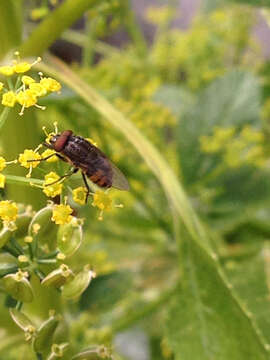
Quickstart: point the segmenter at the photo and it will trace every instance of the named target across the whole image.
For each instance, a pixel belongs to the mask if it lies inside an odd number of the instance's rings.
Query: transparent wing
[[[122,172],[110,161],[110,163],[112,170],[112,186],[117,189],[122,190],[128,191],[130,188],[128,181]]]

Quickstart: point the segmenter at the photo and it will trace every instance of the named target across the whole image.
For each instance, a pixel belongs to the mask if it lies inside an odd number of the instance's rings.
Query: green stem
[[[32,183],[39,186],[42,186],[44,182],[45,181],[33,178],[28,178],[20,176],[10,175],[5,175],[6,177],[6,183],[11,184],[21,185],[25,186],[26,185],[30,185],[30,183]]]
[[[55,259],[37,259],[37,263],[40,264],[54,264],[58,261]]]
[[[88,39],[86,34],[78,33],[80,32],[69,29],[64,32],[61,36],[62,39],[69,42],[81,47],[84,47]],[[97,39],[93,45],[95,51],[100,54],[103,55],[109,56],[115,54],[119,54],[120,50],[110,45],[98,40]]]
[[[10,108],[9,107],[5,107],[2,112],[0,116],[0,130],[1,130],[5,123],[7,118],[10,111]]]
[[[20,245],[19,245],[14,237],[13,236],[10,240],[10,243],[14,249],[16,249],[19,254],[22,255],[24,254],[24,251]]]
[[[85,41],[83,49],[83,66],[87,67],[93,63],[95,51],[95,47],[96,37],[95,33],[96,23],[95,19],[88,19],[86,25],[86,32]]]
[[[9,50],[18,46],[21,40],[22,32],[22,19],[23,15],[22,6],[22,0],[10,0],[6,1],[2,0],[0,2],[0,57],[2,58]]]
[[[38,25],[28,38],[22,45],[19,50],[21,54],[25,57],[29,56],[40,55],[57,39],[66,28],[68,28],[77,20],[83,15],[85,11],[94,6],[99,0],[66,0],[59,6],[48,16],[44,19],[42,23]]]
[[[145,56],[147,52],[147,44],[143,33],[138,23],[137,22],[134,12],[131,7],[131,4],[129,4],[127,10],[126,9],[125,25],[128,32],[132,40],[138,51],[138,52],[141,56]]]
[[[7,245],[5,245],[1,248],[16,258],[20,255],[16,250],[15,252],[15,249],[6,244]]]

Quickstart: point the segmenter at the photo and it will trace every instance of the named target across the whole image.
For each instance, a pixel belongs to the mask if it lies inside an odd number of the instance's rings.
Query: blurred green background
[[[79,217],[85,218],[83,242],[79,250],[67,262],[75,270],[88,263],[94,268],[98,275],[76,303],[59,300],[57,293],[43,294],[50,300],[27,305],[26,310],[35,318],[44,318],[51,307],[59,308],[65,320],[65,331],[74,354],[93,344],[112,346],[114,359],[131,360],[227,360],[270,359],[270,352],[270,180],[269,142],[270,134],[270,68],[264,36],[269,36],[270,1],[198,1],[189,24],[184,21],[189,15],[179,1],[155,1],[133,7],[129,0],[69,1],[46,1],[0,0],[0,53],[3,64],[17,48],[23,56],[43,55],[42,71],[55,76],[63,85],[61,95],[52,95],[40,102],[47,107],[46,111],[30,110],[21,119],[14,110],[3,128],[0,141],[2,152],[7,158],[14,158],[26,148],[33,148],[45,139],[41,126],[51,128],[56,120],[60,130],[72,129],[74,133],[93,139],[128,178],[131,188],[129,192],[111,191],[115,204],[123,203],[125,208],[104,212],[104,221],[98,221],[98,210],[90,205],[80,206],[72,203]],[[5,303],[5,294],[1,292],[0,349],[0,359],[32,359],[33,354],[22,338],[17,337],[21,330],[12,326]],[[46,198],[38,189],[8,184],[5,194],[6,198],[32,205],[36,210],[46,205]],[[25,171],[15,166],[9,169],[10,174],[24,175]],[[80,186],[82,181],[78,178],[69,182]],[[34,177],[41,178],[39,170],[33,170]],[[44,169],[49,172],[51,164],[45,164]]]

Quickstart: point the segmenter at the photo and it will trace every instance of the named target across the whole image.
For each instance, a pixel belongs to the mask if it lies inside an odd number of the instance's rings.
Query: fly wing
[[[110,161],[109,161],[111,166],[112,172],[112,186],[117,189],[122,190],[128,191],[130,188],[128,181],[123,173]]]

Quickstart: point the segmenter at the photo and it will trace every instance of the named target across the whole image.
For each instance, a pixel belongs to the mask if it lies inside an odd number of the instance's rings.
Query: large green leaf
[[[226,360],[269,359],[269,355],[263,344],[263,340],[260,334],[256,329],[250,316],[246,316],[241,306],[235,297],[230,285],[224,286],[224,279],[222,273],[216,269],[217,265],[216,261],[203,251],[200,247],[196,247],[188,239],[184,253],[185,272],[181,280],[181,284],[177,293],[171,304],[167,321],[167,334],[170,345],[175,354],[175,360],[207,360],[211,359],[220,360]]]
[[[179,123],[178,141],[181,160],[181,165],[185,182],[190,185],[195,182],[210,171],[216,163],[216,159],[211,160],[209,155],[202,154],[200,150],[199,137],[202,135],[207,135],[211,134],[213,127],[218,126],[226,127],[231,126],[240,126],[246,124],[254,124],[258,123],[260,107],[260,88],[259,81],[255,76],[248,72],[242,71],[232,71],[212,83],[198,96],[197,103],[185,111]]]
[[[264,245],[258,253],[251,257],[245,257],[239,260],[231,258],[226,260],[225,263],[226,273],[234,286],[236,292],[239,297],[253,317],[262,332],[268,343],[270,342],[270,315],[269,292],[270,261],[270,254],[269,243],[268,245]]]

